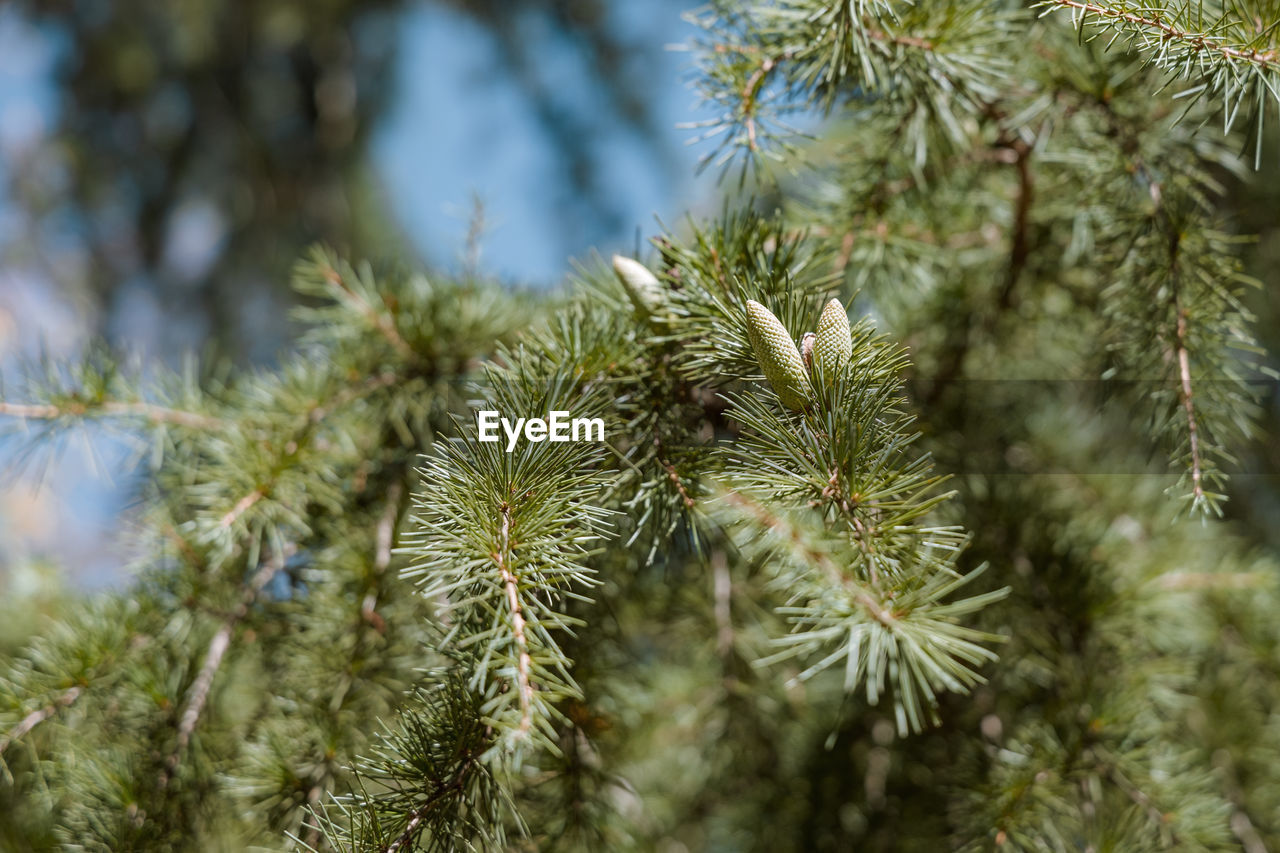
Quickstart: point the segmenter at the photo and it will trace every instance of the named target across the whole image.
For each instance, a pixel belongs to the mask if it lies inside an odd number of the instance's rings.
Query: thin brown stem
[[[1225,58],[1247,62],[1265,70],[1280,70],[1280,52],[1275,49],[1261,50],[1233,46],[1216,41],[1210,36],[1184,31],[1156,17],[1149,17],[1080,0],[1048,0],[1059,6],[1093,14],[1101,18],[1131,23],[1159,32],[1161,41],[1173,41],[1188,45],[1197,51],[1218,54]]]
[[[461,789],[465,781],[467,773],[476,761],[473,755],[467,755],[450,777],[435,788],[420,805],[409,813],[405,829],[388,845],[382,848],[382,853],[396,853],[412,841],[424,819],[443,797],[450,793]]]
[[[873,620],[887,627],[898,621],[895,615],[882,603],[869,594],[855,579],[848,576],[824,553],[807,545],[794,526],[783,518],[769,511],[766,507],[735,492],[729,492],[723,497],[726,503],[739,507],[757,522],[769,528],[784,540],[810,564],[823,571],[834,584],[847,588],[856,602],[861,606]]]
[[[60,406],[51,404],[25,404],[0,401],[0,415],[35,420],[52,420],[64,417],[85,417],[97,414],[115,417],[126,417],[141,418],[156,424],[171,424],[194,429],[214,429],[226,424],[220,418],[143,402],[110,401],[87,403],[77,403]]]
[[[227,616],[209,644],[203,664],[189,690],[180,715],[176,745],[167,758],[160,779],[160,787],[164,788],[181,761],[207,702],[215,676],[230,645],[232,634],[236,626],[248,613],[250,607],[266,585],[284,565],[286,554],[280,552],[259,568],[243,591],[238,607]]]
[[[1187,322],[1186,313],[1179,300],[1175,300],[1175,307],[1177,315],[1175,332],[1176,336],[1175,349],[1179,372],[1180,384],[1180,399],[1188,422],[1189,447],[1192,469],[1192,486],[1193,496],[1197,499],[1202,499],[1204,495],[1202,480],[1202,460],[1199,439],[1199,430],[1193,400],[1193,391],[1187,344]]]
[[[495,556],[506,594],[508,606],[511,613],[513,634],[517,652],[517,689],[521,713],[519,732],[524,736],[532,727],[533,688],[530,676],[532,664],[526,632],[526,624],[519,595],[518,578],[510,568],[510,537],[511,515],[510,505],[504,503],[501,508],[501,539],[499,552]]]
[[[376,577],[383,575],[390,564],[396,523],[399,513],[403,484],[397,480],[391,484],[387,494],[386,505],[375,530],[375,549],[373,566]],[[362,618],[370,624],[380,633],[385,633],[386,623],[376,611],[378,589],[375,585],[364,597],[361,607]]]
[[[1009,259],[1004,282],[997,303],[1000,310],[1006,310],[1012,306],[1014,289],[1030,255],[1029,220],[1034,190],[1034,180],[1030,165],[1030,148],[1025,141],[1019,139],[1012,142],[1011,149],[1018,178],[1018,187],[1015,200]]]
[[[219,526],[224,529],[231,527],[246,511],[264,497],[262,489],[255,489],[239,499],[235,505],[220,519]]]
[[[351,304],[358,309],[407,361],[416,359],[416,353],[399,332],[393,321],[379,311],[345,281],[339,272],[331,266],[326,266],[324,273],[325,279]]]
[[[717,549],[711,556],[711,565],[713,573],[714,595],[714,615],[717,628],[717,653],[723,658],[727,657],[733,649],[734,635],[731,610],[732,582],[727,560],[723,551]]]
[[[654,443],[657,453],[657,460],[667,473],[668,478],[676,489],[687,509],[692,509],[696,506],[694,499],[690,496],[673,464],[668,461],[663,454],[663,447],[660,437],[654,436]]]
[[[748,149],[753,152],[758,150],[756,125],[754,115],[758,105],[759,91],[767,76],[776,67],[776,60],[771,57],[765,57],[760,64],[747,79],[742,92],[742,111],[748,138]]]
[[[1169,834],[1169,840],[1174,846],[1178,844],[1178,834],[1174,831],[1171,821],[1172,816],[1162,811],[1146,793],[1133,783],[1115,766],[1110,766],[1105,769],[1107,774],[1118,787],[1136,804],[1146,812],[1148,819],[1157,826],[1167,827]]]
[[[319,423],[335,409],[339,408],[369,393],[395,384],[400,378],[395,372],[387,371],[355,385],[347,387],[338,393],[330,400],[323,404],[317,403],[307,413],[307,421],[311,424]]]
[[[44,707],[31,712],[0,739],[0,756],[14,742],[23,737],[41,723],[53,716],[61,709],[69,706],[78,699],[83,689],[79,686],[73,686],[62,693],[52,702]]]

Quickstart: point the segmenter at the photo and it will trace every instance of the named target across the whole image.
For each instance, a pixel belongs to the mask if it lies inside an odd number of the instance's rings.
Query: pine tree
[[[6,664],[0,681],[1,837],[10,849],[611,850],[1265,850],[1280,846],[1278,563],[1229,518],[1233,460],[1253,436],[1265,362],[1253,342],[1244,238],[1232,230],[1233,201],[1250,183],[1274,93],[1276,8],[972,3],[924,0],[911,5],[787,0],[759,7],[717,2],[701,18],[699,87],[723,112],[710,162],[756,188],[758,201],[655,235],[646,258],[585,262],[568,291],[535,298],[479,281],[378,273],[318,250],[296,270],[308,332],[276,370],[137,379],[103,354],[42,372],[0,404],[38,453],[86,421],[122,422],[149,442],[147,490],[132,535],[142,556],[132,587],[80,603]],[[604,419],[604,442],[485,441],[476,413]],[[826,116],[814,141],[788,129],[788,111]]]

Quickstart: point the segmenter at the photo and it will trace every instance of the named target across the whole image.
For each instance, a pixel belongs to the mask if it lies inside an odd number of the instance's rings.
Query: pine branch
[[[250,579],[241,596],[239,604],[225,619],[208,645],[203,663],[189,690],[179,717],[175,746],[166,758],[159,784],[164,789],[180,764],[207,702],[217,672],[229,647],[234,629],[244,618],[262,590],[283,567],[287,554],[281,550],[260,567]]]
[[[527,736],[532,726],[533,687],[530,680],[531,659],[525,631],[525,621],[519,593],[519,582],[508,566],[511,559],[510,543],[511,507],[504,502],[501,508],[501,527],[499,547],[494,557],[498,567],[504,589],[512,623],[513,640],[517,655],[517,670],[516,687],[520,702],[520,719],[518,730],[521,737]]]
[[[1079,0],[1041,0],[1046,14],[1059,9],[1069,10],[1073,25],[1083,34],[1086,25],[1113,33],[1108,45],[1124,38],[1130,51],[1142,55],[1146,62],[1170,73],[1175,79],[1191,80],[1197,84],[1182,95],[1215,98],[1221,102],[1225,135],[1231,130],[1241,106],[1250,100],[1257,117],[1254,133],[1255,169],[1260,166],[1267,101],[1280,102],[1280,51],[1275,44],[1276,20],[1264,21],[1259,13],[1242,6],[1223,5],[1214,17],[1206,18],[1206,7],[1199,4],[1178,4],[1132,5],[1126,0],[1107,5]]]
[[[26,419],[54,420],[64,418],[78,418],[99,414],[116,417],[134,417],[144,419],[154,424],[171,424],[201,430],[219,429],[227,424],[224,420],[207,415],[173,409],[149,403],[113,401],[108,400],[99,402],[88,402],[64,405],[42,404],[23,404],[0,401],[0,415]]]
[[[1147,45],[1174,43],[1184,46],[1189,56],[1207,53],[1250,64],[1267,71],[1280,71],[1280,52],[1273,47],[1263,49],[1241,44],[1232,44],[1207,32],[1197,32],[1177,24],[1177,12],[1173,24],[1161,16],[1162,9],[1157,9],[1156,13],[1146,15],[1129,11],[1122,7],[1110,7],[1078,0],[1042,0],[1041,5],[1073,9],[1073,20],[1082,23],[1091,15],[1104,21],[1121,21],[1135,25],[1142,30],[1149,31],[1155,35],[1133,35]],[[1161,65],[1178,65],[1186,62],[1185,58],[1176,62],[1162,60]],[[1223,22],[1219,21],[1216,26],[1221,27]]]
[[[463,790],[466,775],[477,761],[477,756],[469,755],[458,765],[450,779],[438,785],[414,810],[409,813],[405,828],[390,844],[383,848],[383,853],[395,853],[407,844],[411,844],[418,834],[424,821],[446,796],[454,796]]]
[[[323,254],[318,254],[319,273],[341,299],[346,301],[368,320],[406,361],[416,360],[417,354],[400,333],[384,305],[376,308],[366,288],[362,287],[359,281],[351,282],[339,271],[336,264],[328,262]]]
[[[592,467],[599,464],[602,448],[597,442],[526,442],[509,452],[497,442],[481,442],[473,425],[457,439],[439,444],[422,475],[426,488],[416,501],[418,530],[406,539],[419,559],[404,575],[420,578],[425,597],[445,602],[442,614],[451,626],[440,647],[470,660],[474,687],[486,697],[486,723],[503,735],[502,747],[516,755],[535,741],[547,745],[558,700],[579,692],[569,672],[570,662],[556,637],[576,623],[563,609],[562,599],[584,597],[574,589],[594,585],[591,570],[584,562],[585,546],[601,534],[606,513],[593,502],[599,495]],[[561,351],[554,360],[535,347],[508,356],[506,367],[490,369],[491,408],[506,413],[571,412],[570,418],[601,413],[605,397],[584,351]],[[580,346],[586,337],[569,327],[545,341],[548,348]]]
[[[1190,456],[1193,500],[1197,505],[1206,498],[1202,482],[1202,471],[1203,465],[1199,441],[1199,434],[1193,397],[1191,374],[1187,344],[1187,317],[1180,298],[1175,298],[1176,323],[1175,328],[1175,350],[1179,374],[1181,404],[1186,414]]]
[[[69,688],[65,691],[51,703],[30,713],[8,731],[0,740],[0,757],[10,745],[23,737],[41,723],[58,713],[62,709],[68,707],[76,701],[81,695],[83,688],[78,685]]]
[[[261,489],[255,489],[239,499],[227,513],[222,516],[219,522],[219,527],[226,529],[234,525],[244,513],[266,496]]]

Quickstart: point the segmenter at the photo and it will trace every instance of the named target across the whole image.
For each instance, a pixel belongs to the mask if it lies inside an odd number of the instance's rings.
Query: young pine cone
[[[826,305],[819,319],[813,350],[813,365],[820,365],[825,382],[829,385],[852,358],[851,328],[846,311],[838,299],[833,298]]]
[[[763,305],[750,299],[745,306],[749,338],[757,360],[766,377],[784,405],[792,410],[804,410],[812,399],[813,392],[800,354],[794,342],[781,322]]]

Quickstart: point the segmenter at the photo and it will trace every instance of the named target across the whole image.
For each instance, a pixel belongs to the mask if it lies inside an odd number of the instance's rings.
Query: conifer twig
[[[689,494],[673,464],[667,460],[663,454],[661,438],[654,436],[654,442],[657,452],[657,460],[667,473],[668,478],[679,494],[686,508],[693,509],[696,504],[694,500]]]
[[[727,657],[733,649],[734,636],[731,607],[732,591],[732,580],[727,560],[723,551],[717,550],[710,556],[713,573],[714,615],[717,628],[717,652],[722,657]]]
[[[1156,39],[1163,42],[1177,42],[1196,52],[1215,53],[1227,59],[1242,61],[1256,66],[1264,70],[1280,70],[1280,53],[1277,49],[1261,50],[1233,46],[1219,41],[1208,35],[1182,30],[1160,19],[1158,15],[1146,16],[1081,0],[1044,0],[1045,4],[1073,9],[1085,14],[1092,14],[1100,18],[1129,23],[1157,32]]]
[[[325,279],[339,291],[344,297],[349,302],[366,317],[400,354],[408,360],[416,359],[417,354],[399,332],[394,323],[390,321],[349,285],[332,265],[326,264],[323,272]]]
[[[78,686],[73,686],[62,693],[59,697],[49,704],[30,713],[0,739],[0,756],[15,741],[23,737],[37,726],[55,714],[61,709],[69,706],[77,700],[82,692],[82,688]]]
[[[283,568],[286,555],[282,550],[259,568],[243,591],[240,602],[236,609],[225,618],[222,625],[209,644],[202,667],[192,684],[180,715],[176,746],[167,758],[160,779],[160,787],[164,788],[181,761],[210,694],[213,680],[230,645],[231,636],[236,626],[248,613],[250,607],[269,581]]]
[[[529,731],[532,725],[532,700],[533,688],[530,680],[531,658],[525,630],[526,626],[518,591],[518,579],[508,566],[510,551],[510,531],[511,513],[509,505],[504,503],[501,509],[502,518],[500,552],[495,555],[511,613],[514,638],[517,649],[517,687],[521,713],[519,731],[522,736]]]
[[[259,488],[248,493],[238,500],[236,504],[220,519],[219,526],[224,529],[231,527],[239,518],[246,511],[264,497],[263,491]]]
[[[396,522],[399,514],[399,502],[404,488],[398,479],[389,487],[386,499],[386,505],[375,530],[375,552],[373,566],[375,576],[380,577],[384,574],[390,563]],[[376,612],[377,586],[366,593],[361,606],[362,617],[381,633],[385,631],[385,622]]]
[[[886,627],[892,626],[896,620],[893,613],[880,602],[863,590],[839,569],[826,554],[811,547],[803,541],[795,527],[760,503],[748,499],[738,492],[730,492],[724,496],[725,502],[739,508],[755,521],[770,529],[797,550],[803,552],[812,565],[819,566],[834,584],[851,589],[854,599],[873,620]]]
[[[1204,497],[1202,482],[1202,464],[1197,421],[1193,401],[1192,384],[1189,361],[1189,355],[1186,342],[1187,336],[1186,313],[1179,300],[1174,302],[1177,313],[1175,350],[1178,363],[1180,380],[1180,398],[1186,415],[1188,426],[1189,448],[1192,471],[1192,491],[1194,498],[1198,500]]]
[[[439,800],[452,791],[460,789],[475,759],[473,755],[468,755],[458,766],[448,781],[441,784],[427,796],[425,800],[411,812],[405,828],[391,844],[382,848],[382,853],[396,853],[411,841],[422,822]]]
[[[9,416],[23,419],[52,420],[64,417],[88,416],[97,413],[119,417],[142,417],[154,423],[167,423],[195,429],[213,429],[224,425],[225,421],[212,416],[141,402],[108,401],[91,403],[85,402],[64,406],[49,404],[25,404],[0,401],[0,415]]]

